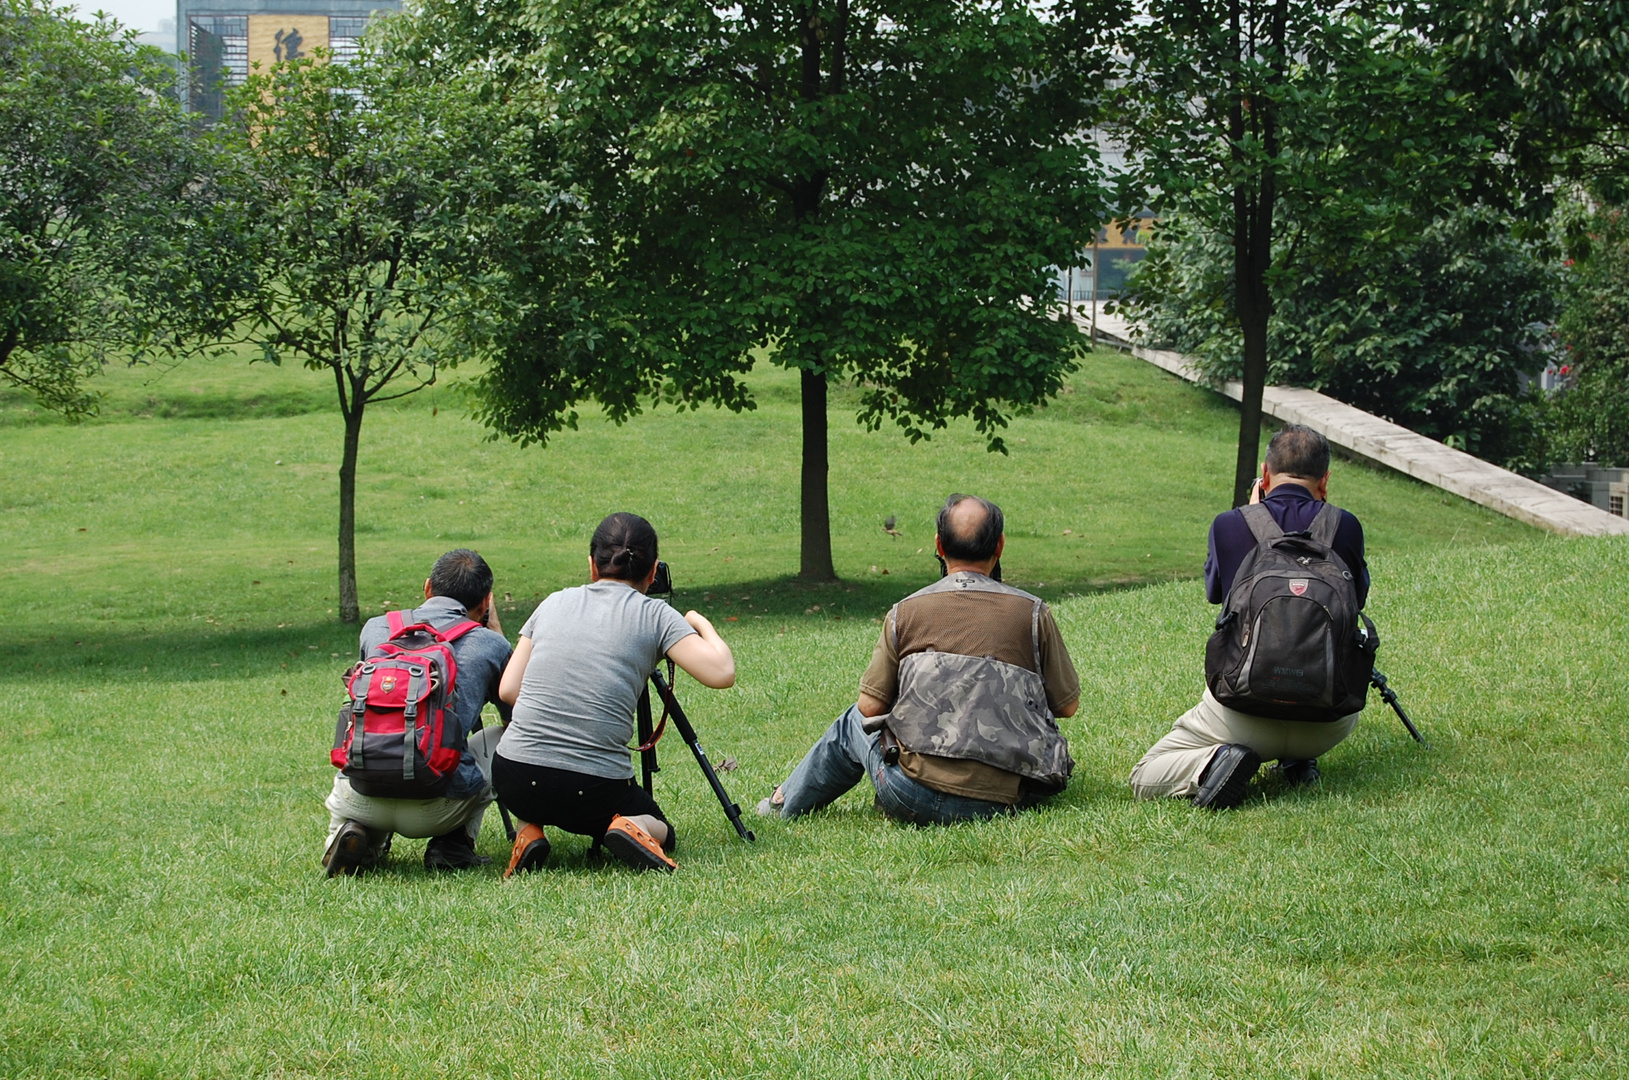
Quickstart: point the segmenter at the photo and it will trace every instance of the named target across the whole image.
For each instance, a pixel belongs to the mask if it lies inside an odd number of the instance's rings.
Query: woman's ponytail
[[[641,583],[649,574],[659,557],[656,532],[647,520],[633,513],[619,512],[606,517],[595,531],[591,540],[590,553],[599,575],[635,584]]]

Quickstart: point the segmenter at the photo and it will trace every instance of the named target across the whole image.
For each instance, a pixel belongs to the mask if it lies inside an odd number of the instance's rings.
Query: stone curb
[[[1391,468],[1524,523],[1566,536],[1629,536],[1629,521],[1582,501],[1311,390],[1268,386],[1263,392],[1263,411],[1282,422],[1302,424],[1320,432],[1335,446]],[[1205,386],[1187,357],[1177,353],[1130,345],[1131,354],[1188,381]],[[1098,314],[1098,333],[1130,342],[1130,327],[1122,318]],[[1235,380],[1213,389],[1236,401],[1242,399],[1242,385]]]

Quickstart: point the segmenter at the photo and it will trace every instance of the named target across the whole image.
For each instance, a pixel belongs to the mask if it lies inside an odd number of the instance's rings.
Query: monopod
[[[1397,694],[1388,684],[1387,678],[1376,669],[1371,669],[1370,683],[1379,691],[1383,701],[1393,709],[1410,735],[1423,746],[1430,747],[1402,707]]]

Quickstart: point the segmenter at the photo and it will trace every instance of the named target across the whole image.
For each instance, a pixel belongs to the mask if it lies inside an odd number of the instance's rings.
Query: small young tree
[[[339,483],[338,569],[340,618],[358,620],[355,545],[356,460],[367,407],[416,393],[464,355],[455,326],[468,315],[479,256],[483,186],[476,145],[483,137],[479,108],[456,85],[418,80],[411,69],[368,53],[354,65],[297,60],[250,77],[234,98],[234,118],[218,126],[224,160],[202,208],[201,245],[234,251],[236,280],[221,292],[200,298],[200,311],[219,328],[232,327],[231,341],[258,346],[261,360],[275,364],[291,359],[332,374],[344,430]]]
[[[133,34],[105,16],[86,23],[43,0],[0,0],[0,382],[26,388],[44,405],[73,416],[94,410],[95,399],[82,382],[114,353],[127,355],[144,335],[143,312],[131,304],[131,291],[147,292],[160,237],[169,230],[170,201],[192,176],[194,165],[188,126],[173,97],[175,69],[157,50],[136,45]]]
[[[834,579],[828,508],[827,397],[832,383],[851,380],[863,389],[859,420],[873,429],[891,420],[913,441],[968,415],[997,451],[1007,415],[1057,392],[1079,337],[1052,305],[1052,267],[1070,265],[1110,209],[1088,129],[1107,54],[1087,20],[1024,0],[752,0],[735,6],[680,0],[524,1],[494,8],[430,2],[423,37],[441,61],[475,63],[520,105],[533,132],[533,172],[569,181],[584,271],[570,290],[531,271],[535,246],[509,250],[515,333],[499,343],[486,417],[501,432],[538,441],[567,421],[573,393],[588,390],[621,419],[652,398],[750,408],[742,377],[759,351],[800,374],[802,395],[802,576]]]

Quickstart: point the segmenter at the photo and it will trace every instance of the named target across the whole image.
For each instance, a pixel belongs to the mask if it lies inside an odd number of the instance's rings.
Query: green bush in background
[[[1508,222],[1488,212],[1466,210],[1428,223],[1414,237],[1352,246],[1328,241],[1293,223],[1283,231],[1275,263],[1282,282],[1269,330],[1269,383],[1308,387],[1501,465],[1525,470],[1539,466],[1542,403],[1524,390],[1521,377],[1544,366],[1537,354],[1559,309],[1559,270],[1537,245],[1512,238]],[[1143,319],[1150,339],[1196,357],[1203,372],[1217,381],[1240,378],[1242,339],[1231,317],[1232,253],[1220,238],[1190,230],[1179,216],[1163,224],[1133,280],[1135,312]]]

